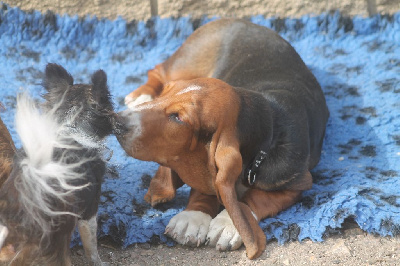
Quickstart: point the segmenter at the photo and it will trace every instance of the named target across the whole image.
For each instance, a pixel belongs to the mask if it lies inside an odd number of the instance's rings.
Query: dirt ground
[[[107,240],[99,240],[99,250],[102,260],[113,265],[200,265],[400,265],[400,238],[381,237],[368,234],[362,231],[354,224],[350,223],[336,234],[326,237],[324,242],[318,243],[307,240],[300,242],[293,242],[280,245],[275,241],[269,242],[265,252],[257,260],[247,260],[244,247],[238,250],[229,252],[219,252],[211,247],[190,248],[178,245],[173,247],[169,247],[163,244],[137,244],[124,250]],[[27,1],[5,0],[12,6],[22,6],[29,3],[27,9],[34,8],[35,2],[40,10],[50,8],[57,13],[57,6],[68,7],[75,1],[58,1],[52,2],[51,0]],[[378,0],[378,11],[382,11],[379,7],[384,4],[388,5],[383,9],[383,13],[392,13],[400,8],[399,0]],[[72,260],[74,266],[88,265],[81,247],[74,247],[72,251]],[[99,10],[99,6],[110,2],[103,0],[94,0],[98,5],[95,13],[101,16],[107,9]],[[365,10],[359,10],[358,14],[365,14]],[[137,15],[136,19],[145,15]],[[41,3],[45,6],[40,6],[36,3]],[[343,2],[354,3],[351,1],[341,1]],[[78,5],[83,13],[82,6]],[[310,1],[303,1],[303,3],[309,3]],[[315,3],[320,1],[311,1]]]
[[[224,265],[335,265],[357,266],[362,265],[400,265],[400,238],[380,237],[365,233],[354,224],[349,224],[346,229],[342,230],[335,235],[329,237],[323,242],[318,243],[307,240],[301,242],[292,242],[281,245],[274,241],[269,242],[265,252],[256,260],[248,260],[243,245],[239,250],[227,252],[218,252],[214,248],[205,246],[197,248],[191,248],[179,245],[171,247],[161,244],[156,245],[144,244],[138,244],[123,250],[104,240],[99,242],[99,250],[102,260],[113,265],[129,266],[156,265]],[[72,253],[72,260],[74,266],[88,265],[82,248],[73,248]]]
[[[344,15],[353,16],[357,15],[364,16],[372,15],[377,13],[386,14],[392,14],[400,9],[400,0],[291,0],[201,0],[125,0],[121,1],[103,0],[3,0],[3,2],[13,6],[17,6],[24,10],[34,9],[43,12],[50,10],[59,14],[64,14],[84,16],[90,14],[102,18],[114,19],[119,16],[125,19],[130,20],[134,19],[139,20],[149,19],[153,15],[157,15],[161,17],[182,16],[189,15],[193,17],[200,17],[205,15],[212,16],[226,16],[241,17],[255,15],[290,17],[300,17],[304,15],[316,15],[333,10],[338,10]]]

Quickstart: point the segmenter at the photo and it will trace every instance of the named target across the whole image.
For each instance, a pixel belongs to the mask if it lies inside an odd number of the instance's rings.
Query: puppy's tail
[[[82,189],[90,184],[82,182],[85,171],[77,171],[77,169],[88,160],[78,160],[71,158],[70,150],[79,150],[80,146],[74,142],[65,129],[65,124],[59,124],[55,115],[55,109],[42,113],[31,97],[24,93],[18,95],[16,117],[15,122],[16,126],[16,130],[20,138],[24,154],[20,157],[19,167],[21,171],[17,176],[15,180],[15,186],[19,194],[20,204],[30,217],[38,226],[42,228],[44,233],[50,232],[52,223],[48,221],[55,221],[54,217],[62,215],[68,215],[79,216],[79,214],[69,211],[64,211],[67,209],[72,210],[72,208],[64,208],[59,206],[66,206],[71,203],[72,193]],[[57,149],[62,152],[60,156],[54,156]]]

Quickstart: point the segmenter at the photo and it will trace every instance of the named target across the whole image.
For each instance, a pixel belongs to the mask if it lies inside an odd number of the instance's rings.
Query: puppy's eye
[[[180,118],[178,113],[173,113],[169,115],[169,119],[175,122],[182,124],[183,122]]]

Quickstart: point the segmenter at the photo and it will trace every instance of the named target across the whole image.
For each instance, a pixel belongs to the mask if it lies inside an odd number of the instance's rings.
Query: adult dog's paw
[[[193,246],[199,246],[205,242],[207,234],[211,220],[211,216],[207,214],[200,211],[182,211],[173,217],[170,221],[166,228],[165,233],[179,243],[179,244]]]
[[[233,222],[225,208],[221,213],[220,213],[211,221],[209,230],[207,236],[207,245],[215,246],[217,250],[221,251],[234,250],[238,249],[243,243],[242,239],[233,223]]]

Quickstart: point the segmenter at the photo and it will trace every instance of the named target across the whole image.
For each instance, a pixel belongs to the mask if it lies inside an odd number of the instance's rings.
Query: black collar
[[[244,175],[245,179],[247,179],[247,183],[251,186],[255,183],[257,177],[258,171],[262,163],[265,159],[267,156],[267,152],[263,150],[260,150],[256,156],[246,169]]]
[[[261,143],[259,152],[256,155],[247,167],[244,173],[244,182],[251,186],[255,184],[260,167],[267,156],[270,149],[271,143],[271,141],[272,140],[268,139]]]

